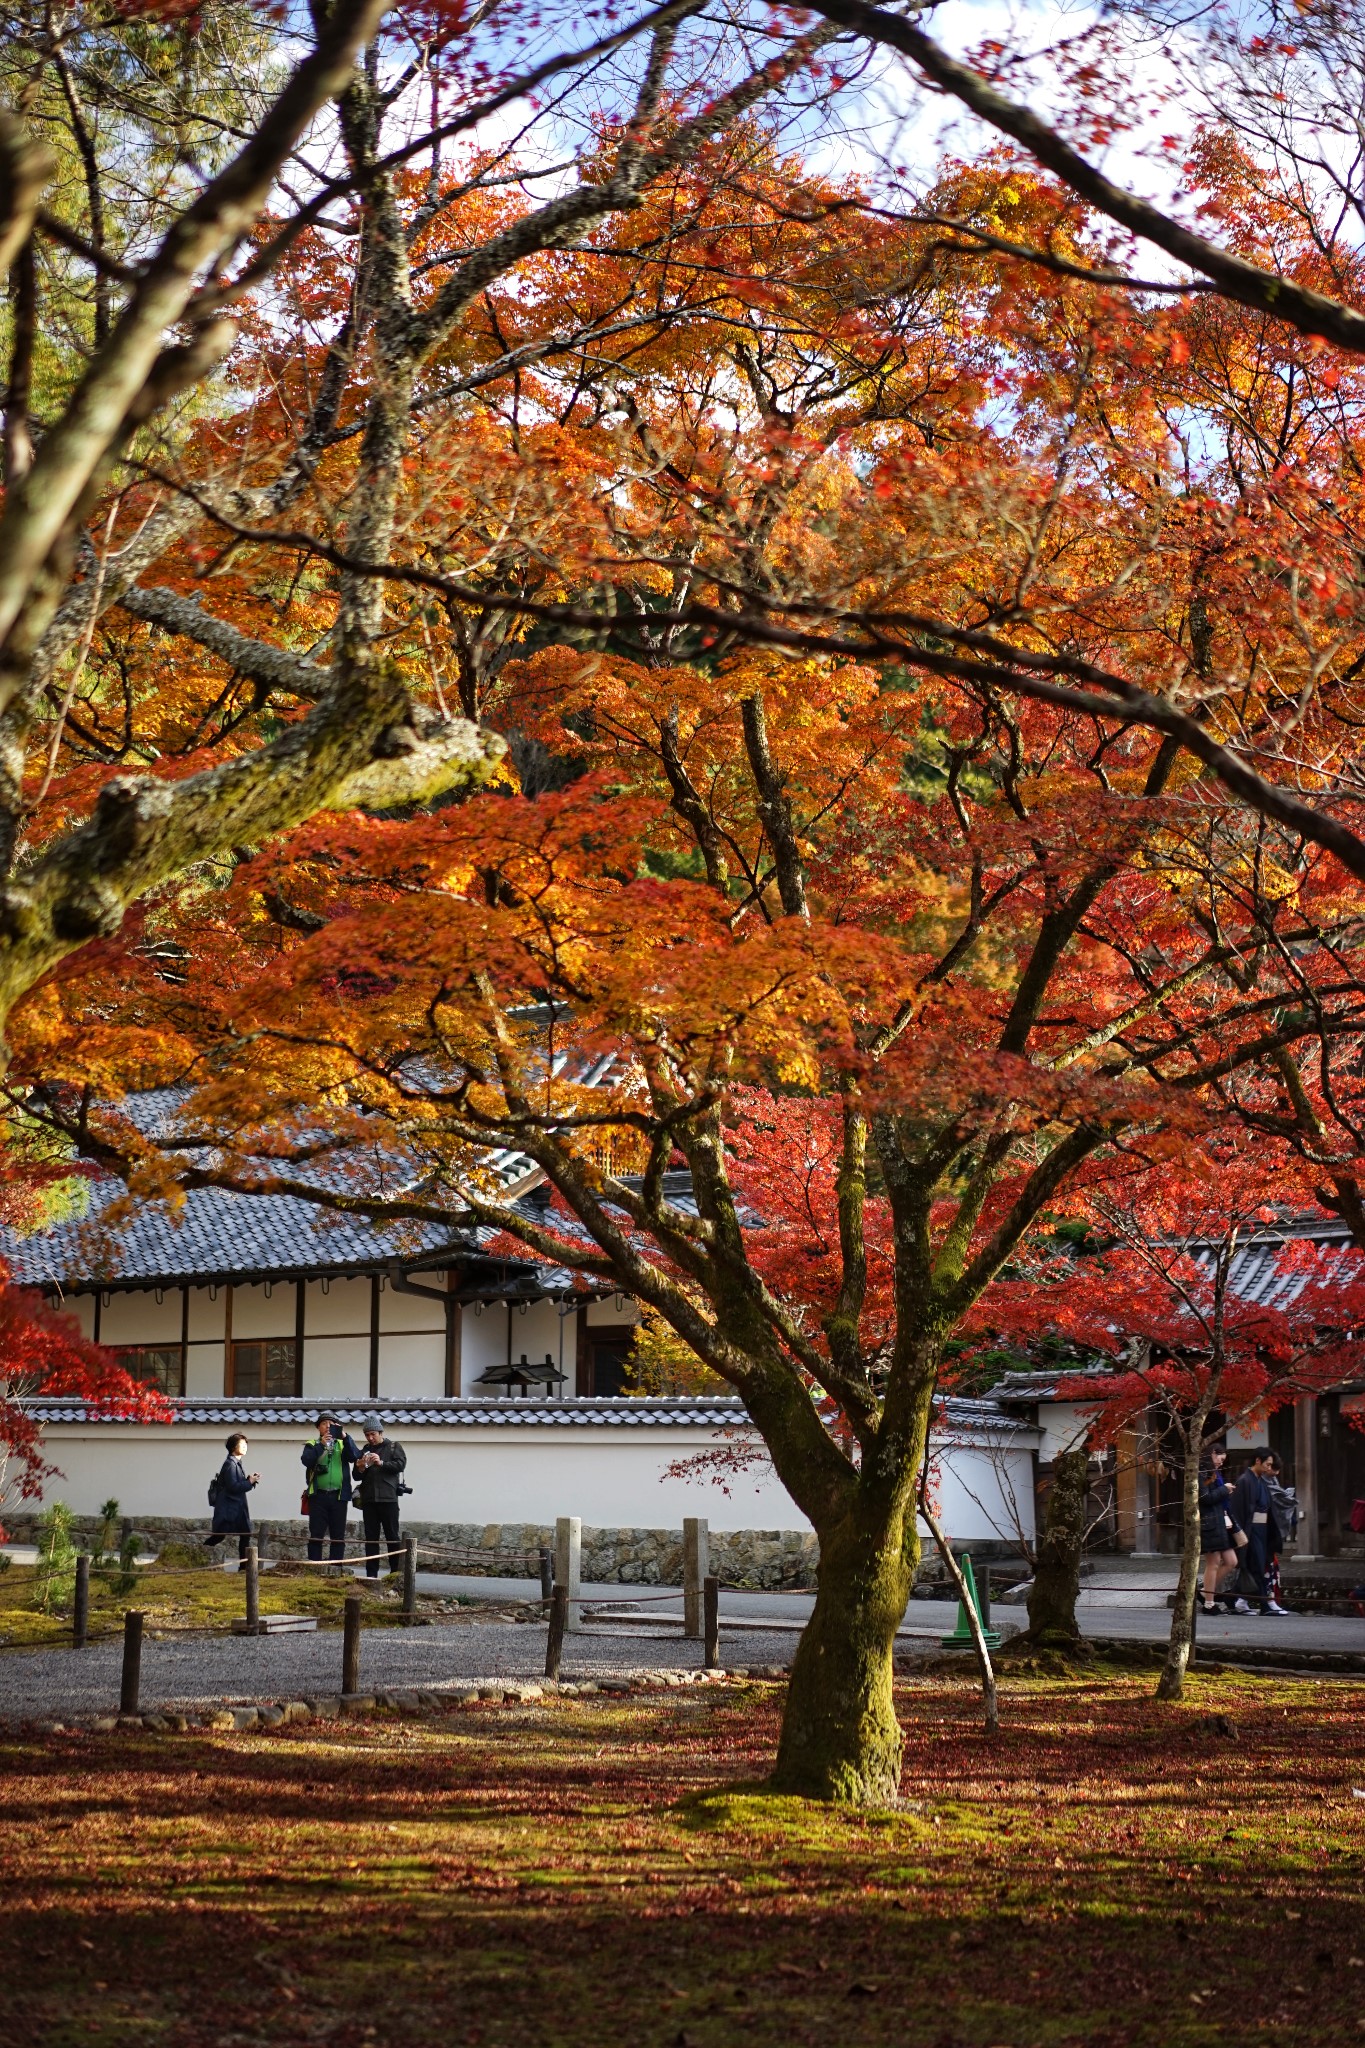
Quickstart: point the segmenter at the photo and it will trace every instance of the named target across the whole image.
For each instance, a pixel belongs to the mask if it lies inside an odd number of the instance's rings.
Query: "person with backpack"
[[[388,1544],[390,1570],[398,1570],[401,1560],[398,1501],[400,1494],[411,1490],[401,1481],[406,1467],[406,1454],[400,1444],[385,1441],[383,1423],[375,1416],[364,1424],[365,1448],[355,1464],[365,1535],[365,1568],[367,1577],[377,1578],[379,1566],[379,1540],[382,1533]]]
[[[304,1447],[300,1459],[308,1475],[303,1500],[309,1528],[307,1554],[311,1561],[322,1561],[324,1538],[329,1542],[329,1562],[340,1563],[345,1559],[347,1514],[352,1497],[352,1470],[361,1455],[351,1437],[334,1416],[325,1413],[317,1418],[317,1435]]]
[[[208,1497],[213,1510],[212,1532],[203,1539],[206,1546],[214,1547],[231,1534],[237,1534],[240,1563],[239,1569],[244,1571],[252,1532],[247,1496],[259,1483],[260,1473],[246,1473],[244,1461],[249,1443],[244,1435],[233,1433],[226,1440],[227,1457],[210,1484]]]

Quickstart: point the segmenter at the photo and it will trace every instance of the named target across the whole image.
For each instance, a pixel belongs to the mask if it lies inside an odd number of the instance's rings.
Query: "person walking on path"
[[[368,1578],[378,1577],[380,1534],[387,1539],[390,1569],[396,1571],[401,1561],[398,1500],[407,1456],[401,1445],[386,1440],[382,1424],[376,1417],[364,1425],[365,1447],[355,1464],[365,1536],[365,1567]]]
[[[246,1473],[244,1461],[249,1446],[245,1436],[235,1432],[226,1439],[227,1456],[217,1475],[212,1495],[213,1511],[212,1532],[203,1539],[206,1546],[214,1547],[231,1534],[238,1535],[239,1569],[244,1570],[252,1532],[247,1496],[259,1483],[260,1473]]]
[[[1202,1561],[1204,1568],[1203,1611],[1207,1614],[1235,1611],[1235,1582],[1224,1600],[1218,1599],[1218,1581],[1224,1572],[1236,1570],[1235,1526],[1231,1511],[1233,1490],[1224,1473],[1227,1454],[1225,1445],[1211,1446],[1208,1465],[1202,1474],[1199,1495]]]
[[[345,1559],[347,1514],[352,1497],[352,1470],[360,1454],[352,1438],[335,1417],[325,1413],[317,1418],[317,1435],[304,1446],[300,1459],[307,1473],[306,1494],[309,1536],[306,1555],[313,1561],[322,1561],[324,1538],[329,1542],[329,1561],[339,1563]]]
[[[1288,1612],[1274,1599],[1269,1586],[1269,1575],[1272,1563],[1283,1547],[1283,1537],[1275,1517],[1269,1483],[1278,1473],[1279,1460],[1270,1450],[1258,1450],[1253,1455],[1253,1461],[1240,1475],[1233,1493],[1232,1513],[1236,1523],[1246,1534],[1248,1540],[1242,1556],[1242,1561],[1256,1588],[1260,1612],[1264,1615],[1283,1615]]]

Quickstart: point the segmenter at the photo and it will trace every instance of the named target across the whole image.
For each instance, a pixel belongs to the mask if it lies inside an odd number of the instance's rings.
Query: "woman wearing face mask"
[[[241,1571],[245,1569],[252,1532],[247,1496],[259,1482],[259,1473],[246,1473],[244,1461],[248,1448],[247,1438],[235,1432],[226,1439],[227,1455],[217,1475],[213,1506],[212,1532],[204,1539],[206,1546],[214,1547],[232,1533],[237,1535]]]

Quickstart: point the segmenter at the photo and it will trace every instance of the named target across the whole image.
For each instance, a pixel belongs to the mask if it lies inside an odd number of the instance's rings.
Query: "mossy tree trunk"
[[[1065,1645],[1080,1639],[1076,1611],[1085,1530],[1089,1455],[1082,1445],[1062,1453],[1053,1463],[1051,1483],[1033,1583],[1027,1602],[1029,1639],[1038,1644]]]
[[[775,1790],[846,1803],[884,1805],[898,1798],[903,1746],[892,1687],[894,1638],[913,1584],[918,1548],[911,1514],[908,1546],[905,1510],[881,1513],[863,1497],[840,1524],[822,1531],[819,1583],[814,1610],[798,1646],[790,1680],[773,1783]]]

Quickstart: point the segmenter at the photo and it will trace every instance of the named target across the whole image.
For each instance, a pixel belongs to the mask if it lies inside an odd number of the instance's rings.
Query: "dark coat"
[[[224,1461],[218,1476],[218,1495],[213,1512],[212,1528],[214,1532],[235,1533],[250,1532],[251,1524],[247,1498],[255,1483],[248,1478],[241,1458],[229,1455]]]
[[[360,1453],[348,1432],[343,1432],[340,1441],[342,1457],[342,1482],[340,1496],[342,1503],[349,1505],[353,1497],[352,1468]],[[312,1472],[322,1455],[323,1447],[320,1441],[316,1440],[304,1446],[301,1456],[301,1462],[309,1475],[309,1490],[312,1495]]]
[[[1233,1488],[1220,1473],[1210,1477],[1201,1487],[1199,1494],[1201,1552],[1205,1554],[1221,1553],[1234,1547],[1233,1529],[1229,1525],[1232,1515]]]
[[[1249,1466],[1240,1476],[1234,1489],[1232,1511],[1236,1522],[1246,1533],[1250,1547],[1262,1563],[1279,1554],[1283,1548],[1284,1537],[1276,1518],[1269,1489],[1264,1480]]]
[[[401,1445],[386,1440],[377,1447],[381,1461],[378,1465],[368,1468],[358,1475],[358,1493],[362,1506],[396,1502],[399,1497],[399,1482],[406,1467],[406,1454]]]

